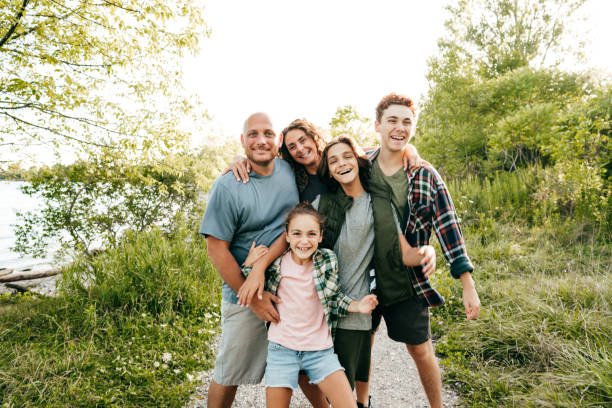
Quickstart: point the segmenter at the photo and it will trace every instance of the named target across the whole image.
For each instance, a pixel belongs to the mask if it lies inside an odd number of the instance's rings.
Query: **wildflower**
[[[167,363],[171,361],[172,359],[172,354],[167,352],[162,354],[162,361],[165,363]]]
[[[179,374],[181,371],[181,370],[177,368],[178,369],[174,369],[173,371],[175,374]]]
[[[187,375],[186,373],[186,377],[189,382],[192,382],[194,380],[194,376],[188,373]]]
[[[168,365],[165,363],[163,364],[162,365],[163,370],[164,369],[168,369]]]
[[[160,365],[161,364],[157,361],[156,360],[153,364],[155,368],[158,368]]]

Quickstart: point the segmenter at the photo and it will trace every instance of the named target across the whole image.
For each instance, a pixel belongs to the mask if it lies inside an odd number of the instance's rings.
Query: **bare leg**
[[[358,402],[362,403],[363,405],[367,407],[369,399],[370,391],[369,393],[370,386],[370,382],[355,381],[355,389]],[[371,355],[374,346],[375,332],[371,336]],[[373,364],[371,359],[369,375],[370,379],[371,377]]]
[[[424,343],[417,345],[405,345],[415,362],[417,367],[422,384],[430,404],[430,408],[442,408],[442,387],[440,369],[434,351],[431,339]]]
[[[238,386],[224,386],[217,383],[213,380],[209,386],[207,402],[207,408],[231,408],[232,403],[233,403]]]
[[[329,408],[329,405],[324,395],[316,384],[310,384],[308,376],[304,374],[300,374],[298,378],[298,382],[301,389],[313,408]]]
[[[266,387],[266,408],[289,408],[292,394],[292,389],[288,388],[276,387]]]
[[[356,402],[355,400],[347,378],[345,374],[342,370],[338,370],[328,376],[318,384],[319,387],[330,401],[334,408],[356,408]]]

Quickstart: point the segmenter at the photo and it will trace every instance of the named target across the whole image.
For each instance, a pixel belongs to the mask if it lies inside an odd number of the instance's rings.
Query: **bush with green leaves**
[[[214,357],[212,344],[220,322],[220,279],[206,252],[206,243],[194,230],[193,226],[182,224],[171,235],[156,228],[141,232],[129,232],[117,242],[116,246],[93,258],[83,256],[64,268],[62,285],[58,298],[43,298],[28,296],[0,296],[0,399],[6,407],[120,406],[125,407],[182,407],[190,397],[203,372],[211,367]]]
[[[143,231],[154,225],[170,233],[183,219],[195,220],[200,218],[203,212],[202,201],[204,193],[237,150],[237,144],[229,142],[221,146],[206,147],[195,153],[169,154],[158,160],[131,159],[124,155],[113,155],[103,152],[68,165],[59,164],[51,167],[43,167],[34,173],[21,190],[28,196],[41,198],[44,205],[43,209],[18,214],[19,220],[15,228],[16,241],[14,249],[21,253],[42,256],[50,242],[59,242],[61,246],[60,255],[66,253],[82,253],[97,247],[114,247],[125,231]]]

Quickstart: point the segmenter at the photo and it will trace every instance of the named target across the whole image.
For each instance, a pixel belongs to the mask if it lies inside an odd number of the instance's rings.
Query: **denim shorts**
[[[333,347],[328,349],[316,351],[296,351],[285,347],[274,342],[269,342],[266,364],[265,375],[265,387],[272,387],[289,388],[294,390],[298,390],[298,375],[300,370],[304,370],[309,379],[311,384],[318,384],[331,374],[339,370],[344,370],[340,364],[337,356],[334,352]]]

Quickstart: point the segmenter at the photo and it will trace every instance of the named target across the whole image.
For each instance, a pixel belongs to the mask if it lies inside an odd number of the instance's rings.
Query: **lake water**
[[[53,260],[53,254],[58,244],[51,244],[49,254],[44,259],[34,258],[27,256],[22,258],[19,254],[11,251],[10,248],[15,244],[15,236],[11,225],[17,223],[18,219],[16,215],[16,211],[32,211],[39,210],[42,206],[42,201],[28,196],[24,194],[20,191],[20,187],[25,184],[24,182],[6,181],[0,181],[0,268],[10,268],[17,269],[32,268],[33,270],[46,269],[50,266]]]

